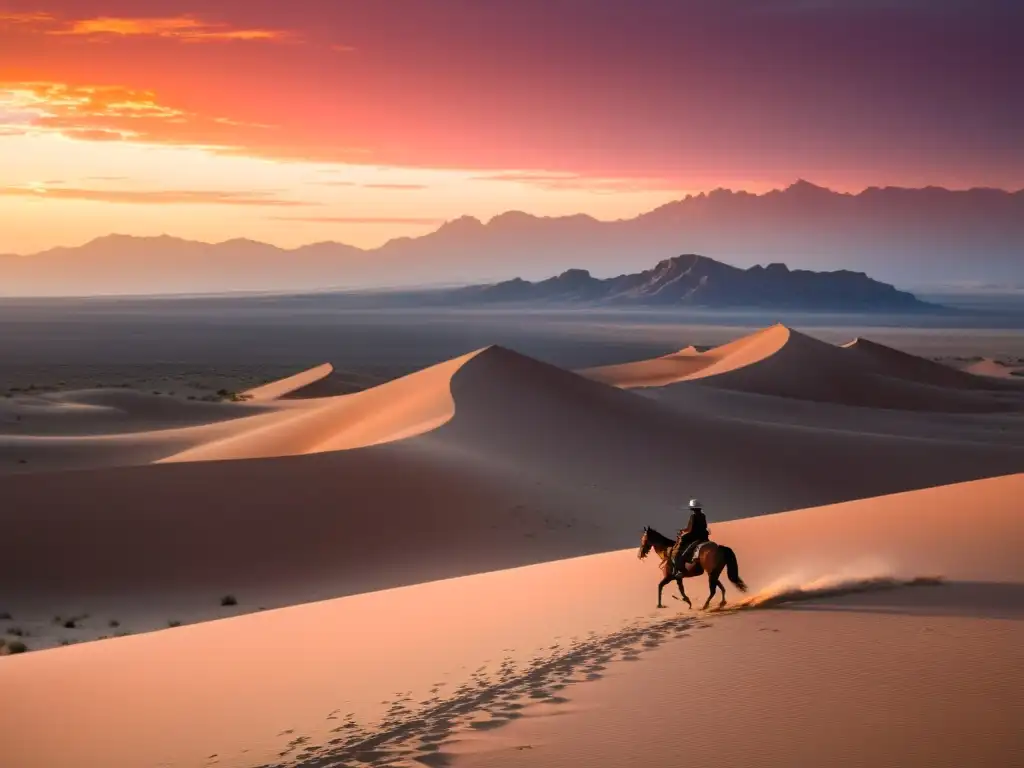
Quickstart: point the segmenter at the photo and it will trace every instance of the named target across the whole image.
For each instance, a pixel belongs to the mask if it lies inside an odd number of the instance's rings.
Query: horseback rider
[[[684,569],[693,549],[702,542],[709,540],[709,532],[707,520],[702,510],[701,502],[697,499],[691,499],[689,503],[690,516],[686,527],[679,530],[677,536],[676,551],[680,553],[676,560]]]

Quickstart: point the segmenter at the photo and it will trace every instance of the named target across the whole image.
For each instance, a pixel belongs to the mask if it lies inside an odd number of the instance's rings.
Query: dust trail
[[[789,603],[834,597],[853,594],[920,586],[935,586],[943,583],[942,576],[923,576],[907,579],[902,579],[885,575],[863,576],[853,576],[842,574],[831,574],[808,580],[790,578],[780,579],[754,594],[732,605],[727,605],[723,610],[739,610],[772,607]]]

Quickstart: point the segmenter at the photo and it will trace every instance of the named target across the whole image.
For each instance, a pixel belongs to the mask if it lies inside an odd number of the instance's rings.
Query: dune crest
[[[928,360],[864,338],[858,337],[840,347],[856,357],[858,361],[882,375],[903,379],[933,386],[975,390],[989,388],[992,384],[970,373]]]
[[[257,402],[273,401],[288,395],[292,395],[332,374],[335,368],[329,363],[325,363],[290,376],[276,380],[245,391],[241,395],[244,399]]]
[[[629,363],[586,369],[580,372],[591,379],[622,388],[657,387],[720,373],[754,363],[778,351],[788,338],[789,329],[776,325],[720,346],[700,351],[694,344],[663,357]]]
[[[860,338],[838,347],[778,324],[700,353],[693,347],[659,358],[580,371],[587,377],[622,388],[668,388],[695,385],[799,400],[898,410],[977,413],[1024,410],[1024,397],[1006,385]]]
[[[479,350],[361,392],[304,402],[301,406],[280,413],[272,420],[253,428],[241,421],[235,434],[190,449],[163,459],[159,463],[262,458],[346,450],[400,440],[430,431],[449,421],[455,413],[455,403],[451,394],[451,378],[469,361],[487,350]]]

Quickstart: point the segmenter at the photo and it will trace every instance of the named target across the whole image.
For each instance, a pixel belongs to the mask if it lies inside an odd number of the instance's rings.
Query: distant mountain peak
[[[661,260],[651,270],[605,279],[594,278],[587,269],[568,270],[555,277],[534,283],[519,278],[494,284],[459,289],[450,294],[454,301],[487,304],[505,302],[527,303],[544,302],[603,304],[626,304],[691,307],[855,311],[906,311],[933,308],[912,295],[861,274],[846,271],[820,272],[790,270],[786,264],[777,262],[744,270],[698,254],[685,254]]]
[[[454,233],[464,231],[480,231],[485,225],[478,219],[469,215],[464,215],[445,222],[436,230],[435,234],[443,232]]]
[[[790,193],[811,194],[820,194],[833,195],[837,193],[830,189],[813,183],[804,179],[800,178],[785,188],[784,192]]]

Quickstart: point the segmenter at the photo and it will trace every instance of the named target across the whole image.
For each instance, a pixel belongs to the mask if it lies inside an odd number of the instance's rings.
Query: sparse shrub
[[[225,607],[230,606],[236,606],[238,603],[237,598],[233,595],[228,594],[221,598],[220,604]]]
[[[27,634],[25,630],[20,627],[14,626],[16,627],[11,627],[7,630],[7,634],[14,636],[22,637]]]
[[[172,620],[168,621],[168,628],[173,628],[181,626],[181,621],[176,620]]]
[[[132,634],[130,631],[119,631],[114,634],[115,638],[128,636]]]
[[[64,620],[63,620],[61,616],[57,615],[58,616],[54,616],[53,623],[56,624],[62,624]]]
[[[111,619],[109,622],[109,627],[114,628],[116,628],[120,626],[120,622],[119,621],[115,619]]]
[[[28,651],[28,647],[24,642],[18,641],[14,641],[3,645],[5,646],[0,647],[0,653],[7,655],[19,654]]]
[[[9,612],[5,611],[1,611],[3,612],[0,612],[0,620],[12,620],[12,616]]]
[[[218,390],[216,394],[220,397],[227,398],[235,394],[224,388]]]
[[[77,623],[75,619],[69,619],[63,622],[63,626],[69,629],[73,629],[77,628]]]

